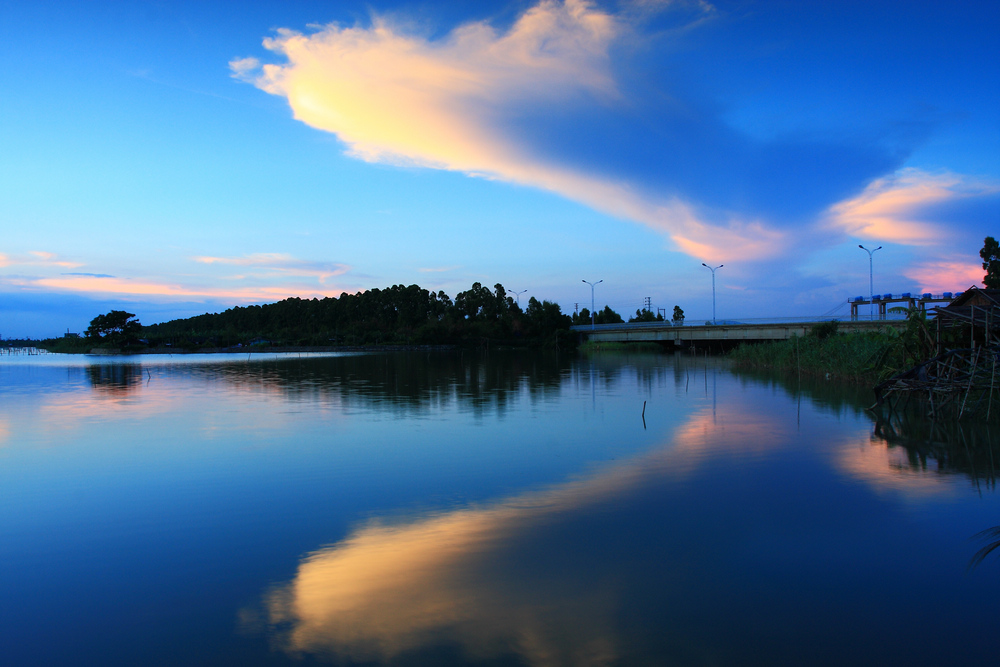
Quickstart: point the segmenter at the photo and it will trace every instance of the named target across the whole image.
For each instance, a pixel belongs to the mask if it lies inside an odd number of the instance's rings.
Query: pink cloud
[[[982,286],[982,280],[985,273],[980,264],[966,261],[930,261],[915,265],[904,271],[904,275],[918,284],[921,292],[927,292],[938,293],[946,291],[961,291],[973,285]]]
[[[230,288],[215,288],[149,281],[134,281],[117,278],[108,278],[89,276],[62,276],[55,278],[44,278],[31,281],[28,285],[60,290],[101,294],[166,297],[171,298],[209,298],[224,299],[243,302],[272,301],[291,297],[308,298],[323,298],[327,296],[338,295],[343,291],[354,291],[331,288],[320,291],[313,287],[299,286],[273,286]]]

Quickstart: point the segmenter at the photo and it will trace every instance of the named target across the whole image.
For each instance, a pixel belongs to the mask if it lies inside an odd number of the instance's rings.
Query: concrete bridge
[[[649,342],[681,347],[693,346],[697,347],[728,348],[743,342],[757,342],[788,339],[794,336],[804,336],[817,324],[831,320],[821,320],[750,323],[722,322],[715,324],[673,326],[669,321],[657,322],[614,324],[572,326],[571,330],[586,340],[597,343],[606,342],[626,343]],[[864,320],[838,321],[838,332],[847,333],[876,330],[887,327],[903,328],[907,324],[905,319],[893,320]]]

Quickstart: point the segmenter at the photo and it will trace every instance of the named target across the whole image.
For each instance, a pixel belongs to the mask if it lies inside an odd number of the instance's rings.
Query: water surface
[[[864,409],[871,395],[834,386],[735,374],[721,360],[660,355],[565,356],[528,353],[410,353],[353,355],[207,355],[111,358],[51,355],[0,359],[0,659],[6,664],[501,664],[507,665],[986,664],[996,658],[1000,563],[990,559],[971,571],[966,566],[981,544],[969,537],[1000,522],[989,429],[898,420],[877,424]]]

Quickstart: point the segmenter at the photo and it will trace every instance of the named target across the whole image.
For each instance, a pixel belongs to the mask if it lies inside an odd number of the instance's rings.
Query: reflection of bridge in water
[[[679,347],[707,345],[728,347],[743,342],[756,342],[787,339],[806,335],[815,325],[830,321],[830,319],[789,319],[780,321],[772,320],[765,322],[742,322],[720,321],[716,324],[674,326],[669,321],[636,323],[572,326],[571,330],[580,335],[582,339],[597,343],[627,343],[650,342]],[[890,320],[862,320],[838,321],[838,331],[845,333],[872,331],[888,327],[902,328],[907,323],[905,319]]]
[[[35,355],[44,354],[48,352],[47,350],[38,348],[31,346],[17,346],[9,345],[7,346],[0,346],[0,354],[13,355]]]

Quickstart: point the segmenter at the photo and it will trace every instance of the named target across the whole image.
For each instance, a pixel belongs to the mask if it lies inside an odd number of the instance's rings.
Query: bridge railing
[[[578,332],[597,331],[613,331],[627,329],[631,330],[642,329],[657,329],[667,327],[728,327],[744,325],[793,324],[815,324],[832,321],[849,323],[853,321],[848,314],[840,316],[813,316],[749,318],[718,320],[713,324],[710,320],[691,319],[687,318],[683,324],[675,325],[670,320],[651,322],[643,322],[604,324],[595,324],[593,327],[589,324],[571,326],[569,330]],[[887,319],[892,320],[906,320],[906,314],[889,313]]]

